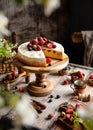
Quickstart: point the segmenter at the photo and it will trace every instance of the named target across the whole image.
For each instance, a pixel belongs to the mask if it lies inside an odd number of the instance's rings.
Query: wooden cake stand
[[[24,71],[28,72],[35,73],[36,78],[35,81],[30,82],[27,87],[27,90],[30,95],[37,96],[45,96],[51,93],[53,89],[53,85],[50,81],[45,78],[45,73],[57,72],[58,71],[64,68],[68,65],[69,61],[69,59],[67,55],[65,54],[66,55],[64,59],[65,60],[56,60],[52,59],[52,61],[51,66],[45,67],[34,67],[25,65],[17,59],[16,58],[17,62],[16,61],[17,65],[21,65],[20,66]]]

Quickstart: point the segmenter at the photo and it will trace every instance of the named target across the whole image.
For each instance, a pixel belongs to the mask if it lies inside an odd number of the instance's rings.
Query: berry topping
[[[33,50],[32,47],[29,47],[28,50],[31,51]]]
[[[41,46],[45,44],[45,40],[41,37],[38,38],[39,43]]]
[[[33,50],[37,50],[37,45],[33,44],[35,45],[32,46]]]
[[[38,44],[38,40],[37,39],[33,39],[31,43],[34,44]]]
[[[38,51],[42,50],[41,46],[37,45],[37,49]]]
[[[54,46],[53,42],[50,43],[49,44],[48,42],[47,47],[51,49],[52,47],[53,49],[53,44]]]
[[[53,44],[53,48],[56,48],[56,46],[57,45]]]

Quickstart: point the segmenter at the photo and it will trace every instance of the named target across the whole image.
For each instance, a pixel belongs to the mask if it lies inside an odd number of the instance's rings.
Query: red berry
[[[51,58],[46,58],[46,62],[47,64],[51,63],[52,59],[51,61]]]
[[[27,45],[28,48],[32,47],[32,44],[30,43],[28,44]]]
[[[93,75],[92,73],[89,77],[89,79],[93,79]]]
[[[42,50],[41,46],[37,45],[37,49],[38,51]]]
[[[73,112],[73,108],[71,107],[72,108],[67,108],[66,110],[66,114],[72,114]]]
[[[41,46],[45,44],[45,40],[41,37],[38,38],[39,43]]]
[[[80,103],[76,103],[75,107],[78,108],[82,107],[81,106],[81,104]]]
[[[84,77],[84,73],[83,73],[80,71],[78,71],[77,74],[79,78],[83,78]]]
[[[69,84],[69,81],[67,80],[65,80],[63,84],[65,85]]]
[[[8,80],[12,80],[13,78],[12,74],[10,74],[7,76]]]
[[[48,117],[48,119],[52,119],[53,118],[53,114],[49,114]]]
[[[51,47],[52,49],[54,44],[51,42],[52,43],[48,43],[47,46],[47,47],[51,49]]]
[[[37,39],[33,39],[31,43],[34,44],[38,44],[38,40]]]
[[[20,92],[24,92],[24,88],[23,87],[19,87],[18,90]]]

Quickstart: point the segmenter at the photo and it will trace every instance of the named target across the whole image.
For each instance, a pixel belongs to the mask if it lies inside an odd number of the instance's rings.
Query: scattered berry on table
[[[46,63],[49,64],[50,64],[52,60],[50,59],[52,58],[46,58]]]
[[[51,103],[52,101],[52,99],[50,99],[49,98],[48,103]]]
[[[75,108],[80,108],[81,106],[81,104],[80,103],[76,103]]]
[[[24,88],[23,87],[19,87],[18,90],[20,92],[24,92]]]
[[[49,98],[53,98],[53,95],[50,95]]]
[[[53,114],[49,114],[48,117],[48,119],[51,119],[55,116]]]
[[[69,81],[68,80],[64,80],[63,85],[65,85],[69,84]]]
[[[56,97],[54,98],[59,99],[60,97],[60,95],[56,95]]]

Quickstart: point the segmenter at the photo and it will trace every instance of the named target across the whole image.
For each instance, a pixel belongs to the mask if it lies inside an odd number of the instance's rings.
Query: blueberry
[[[49,98],[53,98],[53,94],[52,96],[51,94]]]
[[[27,49],[30,51],[33,49],[30,47]]]
[[[56,45],[54,43],[53,48],[56,48]]]
[[[56,97],[54,98],[59,99],[60,97],[60,95],[56,95]]]
[[[52,99],[50,99],[49,98],[48,103],[52,102]]]
[[[51,63],[49,63],[48,66],[51,66]]]

